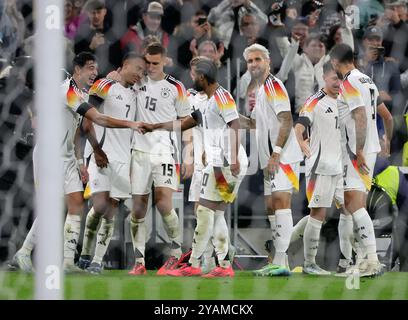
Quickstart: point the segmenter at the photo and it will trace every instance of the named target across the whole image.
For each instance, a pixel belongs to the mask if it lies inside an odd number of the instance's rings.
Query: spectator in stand
[[[394,1],[390,0],[390,2],[386,4],[385,14],[384,15],[389,24],[386,28],[384,35],[383,44],[385,48],[385,57],[391,58],[398,64],[400,72],[401,73],[408,69],[408,25],[400,18],[397,7],[403,2],[401,1]]]
[[[104,0],[90,0],[85,4],[84,9],[88,17],[88,19],[81,24],[74,39],[74,50],[75,54],[85,51],[90,52],[96,55],[98,62],[99,76],[102,77],[106,75],[110,70],[118,68],[121,64],[122,57],[118,40],[115,36],[106,20],[107,11]]]
[[[200,43],[197,49],[193,50],[193,57],[200,56],[204,56],[210,59],[214,62],[217,67],[217,81],[220,85],[226,89],[228,89],[229,85],[230,85],[229,81],[228,76],[226,65],[221,63],[221,59],[224,51],[218,49],[215,43],[211,40],[207,40]],[[186,69],[180,78],[180,79],[186,88],[193,88],[193,83],[190,74],[190,69]]]
[[[399,17],[403,22],[407,23],[408,17],[408,10],[407,6],[408,4],[407,0],[402,0],[401,2],[400,0],[398,4],[396,4],[396,9],[398,13]]]
[[[23,42],[24,38],[25,28],[24,19],[21,13],[17,9],[15,1],[10,0],[6,1],[0,1],[0,48],[1,56],[6,59],[11,60],[16,56]]]
[[[363,38],[363,47],[360,54],[359,65],[362,72],[371,77],[371,78],[375,83],[378,88],[380,97],[391,112],[394,105],[402,104],[401,97],[401,86],[399,70],[397,65],[392,61],[384,59],[384,48],[382,45],[383,35],[381,29],[378,27],[374,26],[366,29]]]
[[[261,31],[264,26],[260,22],[255,12],[250,11],[246,11],[241,15],[239,22],[239,33],[233,33],[230,44],[229,54],[231,58],[231,64],[232,68],[231,73],[231,77],[236,77],[236,63],[237,59],[241,62],[240,73],[243,73],[246,69],[246,63],[244,59],[242,59],[243,53],[246,48],[254,43],[258,43],[266,47],[269,47],[265,40],[260,38],[261,34]]]
[[[78,5],[77,1],[73,0],[66,0],[65,3],[64,7],[65,13],[65,27],[64,31],[65,37],[66,37],[71,40],[73,40],[74,39],[80,25],[82,23],[86,20],[86,13],[82,12],[82,7],[78,7],[77,4]]]
[[[346,5],[344,1],[320,1],[325,3],[321,8],[321,12],[319,16],[320,33],[328,35],[332,26],[341,24],[345,17],[345,13],[343,7],[339,2]]]
[[[303,4],[302,7],[301,12],[301,16],[305,18],[310,32],[316,33],[319,32],[319,24],[318,24],[322,7],[323,5],[321,2],[312,0],[313,1],[308,1]]]
[[[360,70],[374,81],[379,91],[379,96],[393,115],[398,116],[402,114],[402,110],[404,105],[399,71],[396,63],[390,60],[385,60],[384,55],[384,48],[382,45],[382,32],[380,28],[376,26],[373,26],[366,29],[363,38],[363,47],[358,62]],[[391,150],[397,150],[401,148],[403,144],[400,138],[394,135],[391,144]],[[382,119],[379,114],[377,117],[377,127],[380,137],[383,137],[384,133],[384,128]],[[392,161],[397,160],[396,154],[392,154]]]
[[[189,68],[190,62],[196,52],[197,49],[202,42],[209,40],[213,41],[217,46],[217,50],[223,52],[224,48],[223,44],[219,40],[211,26],[208,22],[206,12],[202,10],[198,10],[191,18],[188,22],[177,27],[174,32],[174,37],[171,38],[169,49],[169,55],[176,59],[178,67],[182,69],[181,72]]]
[[[234,32],[239,34],[239,22],[244,14],[249,11],[254,14],[257,18],[256,20],[261,24],[265,25],[268,20],[267,16],[250,0],[223,0],[219,5],[211,9],[210,14],[209,12],[208,20],[216,29],[221,38],[221,40],[226,48],[228,49]]]
[[[293,70],[295,75],[295,111],[297,114],[308,98],[315,92],[324,86],[323,73],[323,64],[329,60],[329,56],[327,55],[325,46],[319,34],[311,34],[305,39],[303,47],[303,52],[300,56],[298,53],[299,43],[298,38],[292,38],[292,43],[288,53],[285,57],[277,77],[283,81],[286,81],[289,71]]]
[[[164,48],[167,48],[169,44],[169,36],[166,32],[162,30],[160,26],[164,12],[163,7],[159,2],[154,1],[154,2],[149,3],[143,15],[142,20],[133,25],[130,26],[127,31],[120,40],[120,44],[122,52],[125,53],[132,51],[134,51],[140,54],[142,47],[142,43],[145,37],[149,35],[152,35],[157,37]]]

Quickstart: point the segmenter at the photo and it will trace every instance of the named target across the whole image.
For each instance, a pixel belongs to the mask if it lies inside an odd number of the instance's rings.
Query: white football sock
[[[356,226],[354,222],[353,223],[353,238],[352,245],[353,249],[356,254],[356,263],[357,265],[361,262],[366,258],[366,253],[362,244],[360,236],[358,231],[358,227]]]
[[[130,228],[132,241],[135,254],[135,264],[140,263],[144,265],[145,265],[145,261],[144,257],[145,253],[146,235],[146,228],[145,219],[146,218],[138,219],[131,217],[130,222]]]
[[[214,225],[213,238],[215,250],[220,266],[224,267],[228,267],[230,265],[230,261],[226,261],[224,260],[228,253],[229,245],[229,232],[226,220],[225,221],[224,211],[216,210],[214,217]]]
[[[353,220],[358,230],[358,233],[360,237],[362,245],[367,254],[368,261],[377,262],[378,258],[376,251],[376,243],[374,229],[372,221],[368,213],[365,208],[361,208],[352,214]]]
[[[272,263],[277,265],[286,266],[286,254],[289,244],[293,228],[293,222],[292,218],[291,209],[281,209],[275,211],[276,221],[276,231],[275,248],[276,252]]]
[[[306,225],[308,221],[309,215],[306,216],[304,216],[301,220],[300,219],[294,227],[293,230],[290,241],[290,243],[292,243],[299,239],[303,238]]]
[[[96,214],[93,207],[89,210],[89,211],[86,218],[84,235],[81,256],[88,255],[92,255],[92,250],[94,246],[96,235],[100,221],[101,221],[101,216]]]
[[[210,239],[204,252],[201,259],[202,261],[202,265],[215,263],[214,252],[214,247],[212,239]]]
[[[321,227],[322,227],[322,222],[312,217],[309,217],[304,232],[303,240],[304,246],[304,254],[305,264],[310,264],[315,263],[315,258],[317,254],[319,243]]]
[[[208,242],[213,234],[214,224],[214,218],[215,212],[212,210],[201,205],[199,205],[196,212],[197,220],[197,225],[195,229],[192,246],[192,253],[189,261],[193,267],[200,267],[200,259],[206,249]]]
[[[97,235],[97,240],[95,250],[95,254],[92,261],[101,264],[106,252],[112,237],[114,230],[114,223],[115,219],[114,218],[110,219],[102,218],[102,222],[99,228]]]
[[[273,246],[276,238],[276,216],[274,215],[268,215],[268,219],[270,223],[271,231],[271,239],[273,244]]]
[[[26,255],[31,255],[31,253],[34,247],[36,241],[37,225],[37,219],[35,219],[26,237],[22,246],[18,251]]]
[[[340,214],[340,217],[338,227],[339,241],[341,253],[343,254],[344,258],[350,261],[351,261],[352,257],[352,242],[354,241],[353,228],[353,220],[351,215]]]
[[[80,231],[81,221],[81,217],[79,214],[77,215],[70,214],[68,213],[65,220],[64,229],[64,265],[70,264],[74,264],[74,260],[76,249],[78,242]]]
[[[164,228],[171,242],[170,253],[170,255],[175,257],[178,259],[180,258],[182,253],[181,249],[180,240],[178,239],[180,234],[180,229],[179,218],[175,210],[173,208],[170,213],[167,215],[162,215],[162,217]]]

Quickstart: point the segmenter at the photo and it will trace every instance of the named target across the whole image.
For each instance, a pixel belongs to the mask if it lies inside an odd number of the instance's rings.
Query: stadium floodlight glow
[[[35,60],[35,107],[37,111],[37,144],[35,152],[36,187],[36,213],[38,228],[36,254],[35,299],[41,299],[54,300],[63,298],[63,272],[62,268],[63,228],[63,176],[61,150],[61,144],[63,140],[62,127],[62,118],[63,104],[60,86],[62,81],[62,75],[60,71],[63,66],[63,4],[63,0],[36,0],[34,4],[36,25],[35,46],[34,56]]]

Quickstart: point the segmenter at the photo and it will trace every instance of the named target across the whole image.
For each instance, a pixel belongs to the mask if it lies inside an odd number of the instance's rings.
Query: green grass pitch
[[[136,277],[128,276],[126,270],[106,270],[101,277],[87,274],[69,275],[65,277],[65,299],[77,299],[81,300],[94,299],[110,299],[121,300],[131,299],[164,300],[168,299],[183,300],[235,300],[306,299],[322,300],[331,299],[344,299],[349,300],[372,299],[376,300],[387,299],[408,299],[408,273],[400,272],[389,272],[378,278],[372,279],[360,278],[360,288],[351,290],[346,288],[346,279],[332,276],[322,277],[293,274],[289,277],[255,277],[248,271],[237,271],[234,278],[203,279],[198,277],[190,278],[177,278],[156,276],[152,270],[146,276]],[[34,276],[16,272],[0,271],[0,299],[33,299]]]

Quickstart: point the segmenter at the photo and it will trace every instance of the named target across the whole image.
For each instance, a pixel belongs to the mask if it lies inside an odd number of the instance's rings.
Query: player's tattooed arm
[[[364,106],[360,106],[352,111],[352,115],[355,121],[356,142],[356,146],[357,164],[361,173],[364,174],[368,174],[369,170],[367,166],[363,152],[364,147],[366,139],[367,125],[366,111]]]
[[[240,126],[241,128],[246,129],[256,129],[256,123],[255,119],[251,119],[247,117],[240,114],[239,116]]]
[[[268,162],[268,170],[271,175],[273,175],[279,171],[280,161],[280,153],[283,147],[284,147],[289,136],[293,125],[293,120],[290,111],[281,111],[277,116],[280,123],[280,128],[277,140],[275,144],[275,149],[272,154]]]
[[[283,111],[278,114],[277,117],[280,123],[280,128],[277,140],[275,144],[275,145],[280,147],[282,148],[284,147],[289,136],[293,125],[293,119],[290,111]]]
[[[240,171],[240,165],[238,157],[238,154],[240,146],[240,137],[239,133],[240,125],[240,120],[236,119],[228,123],[228,126],[233,130],[230,130],[230,140],[231,138],[230,145],[233,147],[232,152],[232,162],[230,166],[231,173],[235,176],[238,176]]]
[[[353,117],[355,121],[356,139],[356,152],[362,152],[365,144],[366,139],[367,125],[367,121],[365,107],[361,106],[353,110],[352,113]]]

